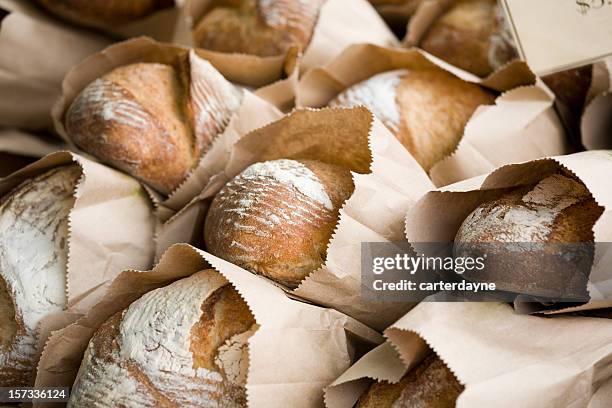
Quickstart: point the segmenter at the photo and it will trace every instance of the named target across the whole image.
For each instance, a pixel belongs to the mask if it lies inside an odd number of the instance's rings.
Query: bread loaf
[[[68,215],[74,204],[74,189],[82,172],[75,164],[56,168],[24,182],[4,197],[0,204],[0,387],[32,385],[34,372],[41,351],[39,347],[38,325],[45,317],[62,311],[66,305],[66,275],[68,244]]]
[[[68,407],[208,407],[229,408],[246,407],[245,385],[248,367],[247,341],[257,328],[253,315],[236,290],[217,272],[203,271],[165,287],[149,292],[123,311],[116,314],[101,326],[90,341],[73,387]]]
[[[343,203],[352,194],[354,186],[349,170],[338,166],[315,161],[282,159],[253,164],[227,184],[214,198],[205,221],[204,236],[207,250],[217,256],[255,273],[261,274],[289,287],[296,287],[303,278],[323,264],[326,256],[327,246],[337,222],[339,210]]]
[[[496,282],[498,289],[537,296],[558,297],[583,296],[586,292],[586,285],[593,255],[590,245],[562,245],[573,243],[588,243],[594,240],[593,226],[603,212],[603,208],[597,204],[586,187],[578,180],[569,174],[557,173],[543,179],[536,184],[514,189],[498,198],[481,204],[464,220],[455,237],[455,255],[460,256],[474,256],[476,252],[485,252],[487,258],[485,270],[481,272],[467,272],[464,276],[471,280]],[[550,246],[524,245],[526,243],[555,244]],[[541,258],[546,254],[559,255],[549,258]],[[484,244],[481,249],[477,244]]]
[[[37,0],[39,4],[51,13],[73,23],[86,26],[98,27],[102,25],[119,25],[129,23],[143,18],[159,10],[174,6],[174,0]]]
[[[454,375],[446,366],[439,357],[434,354],[425,358],[420,364],[410,371],[396,384],[392,384],[385,382],[375,382],[362,394],[355,408],[453,408],[458,397],[464,388],[457,380]]]
[[[203,48],[219,52],[251,54],[261,56],[272,56],[284,54],[290,46],[295,45],[305,49],[310,42],[319,13],[319,10],[326,0],[214,0],[207,12],[197,25],[193,33],[195,44]]]
[[[454,151],[463,134],[464,128],[477,106],[494,103],[494,96],[476,85],[464,81],[445,71],[439,70],[424,71],[403,69],[379,74],[347,89],[330,102],[328,106],[354,106],[363,105],[370,109],[395,135],[400,142],[407,148],[424,169],[428,170],[437,162]]]
[[[512,35],[504,18],[503,13],[496,0],[457,0],[448,10],[433,23],[421,41],[421,48],[430,53],[458,67],[481,77],[487,76],[513,59],[517,57]]]
[[[176,67],[158,63],[138,63],[119,67],[92,82],[74,100],[65,115],[65,127],[69,136],[77,146],[93,156],[126,172],[143,181],[162,193],[167,194],[179,186],[219,134],[224,130],[230,119],[241,103],[242,91],[227,81],[208,62],[190,53],[189,62],[185,61]]]

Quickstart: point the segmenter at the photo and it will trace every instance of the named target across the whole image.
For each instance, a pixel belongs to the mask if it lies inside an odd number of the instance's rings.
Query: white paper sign
[[[592,63],[612,55],[612,0],[502,0],[506,15],[510,23],[521,56],[538,75],[544,75]]]

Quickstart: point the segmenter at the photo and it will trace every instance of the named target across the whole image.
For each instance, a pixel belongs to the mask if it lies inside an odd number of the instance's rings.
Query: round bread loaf
[[[342,167],[315,161],[282,159],[253,164],[223,187],[213,200],[205,221],[204,236],[207,250],[213,254],[252,272],[264,275],[289,287],[295,287],[310,273],[322,265],[326,256],[327,246],[337,222],[339,210],[344,202],[352,194],[354,187],[350,171]]]
[[[320,9],[325,0],[215,0],[207,12],[197,25],[193,33],[195,44],[203,48],[215,51],[229,53],[241,53],[262,56],[274,56],[284,54],[291,45],[300,46],[303,50],[307,47],[311,39]]]
[[[425,170],[429,170],[434,164],[454,151],[463,135],[464,129],[469,119],[478,106],[494,103],[494,96],[477,85],[466,82],[443,70],[431,70],[425,71],[401,69],[376,75],[345,90],[329,103],[330,107],[364,105],[369,109],[394,133],[397,138],[410,152]]]
[[[39,4],[53,14],[73,23],[86,26],[98,27],[102,25],[119,25],[129,23],[143,18],[159,10],[174,6],[174,0],[37,0]]]
[[[584,184],[569,174],[558,173],[545,178],[536,184],[515,189],[494,200],[479,205],[463,222],[456,234],[454,251],[456,256],[487,256],[484,271],[469,271],[464,274],[465,279],[497,283],[497,289],[537,296],[569,298],[586,295],[586,285],[593,257],[591,245],[566,245],[573,243],[591,243],[594,239],[593,226],[603,212],[603,208],[597,204]],[[524,244],[554,244],[548,246]]]
[[[114,315],[99,328],[90,341],[73,387],[68,407],[216,407],[231,408],[246,407],[246,379],[248,368],[248,340],[257,328],[253,315],[236,290],[220,274],[203,271],[146,294],[123,311]]]
[[[392,384],[385,382],[375,382],[362,394],[355,408],[454,408],[456,400],[464,388],[457,380],[453,373],[449,370],[441,359],[434,354],[427,357],[416,367],[408,372],[398,383]]]
[[[4,197],[0,206],[0,386],[31,386],[40,351],[40,339],[37,332],[39,323],[47,316],[63,311],[66,305],[66,273],[68,245],[68,215],[74,204],[73,194],[81,172],[75,164],[56,168],[34,178],[25,181]]]
[[[496,0],[457,0],[450,8],[433,23],[421,41],[421,48],[451,64],[481,77],[486,76],[518,56],[517,55],[512,36],[503,16],[503,13]]]
[[[230,83],[206,61],[191,54],[189,62],[176,67],[157,63],[138,63],[119,67],[92,82],[79,94],[65,114],[65,125],[67,133],[77,146],[104,162],[112,165],[143,181],[162,193],[167,194],[177,188],[211,145],[216,136],[222,132],[241,102],[243,92]]]

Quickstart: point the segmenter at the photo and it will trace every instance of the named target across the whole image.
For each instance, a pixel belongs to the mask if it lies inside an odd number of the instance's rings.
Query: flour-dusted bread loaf
[[[424,359],[420,364],[410,371],[396,384],[392,384],[385,382],[375,382],[362,394],[355,408],[453,408],[458,397],[464,388],[440,358],[433,354]]]
[[[37,0],[37,2],[51,13],[73,23],[81,25],[97,27],[103,25],[119,25],[129,23],[143,18],[157,11],[174,6],[174,0]]]
[[[200,47],[218,52],[251,54],[261,56],[272,56],[284,54],[290,46],[296,45],[304,49],[309,45],[319,14],[319,10],[326,0],[214,0],[207,12],[197,25],[193,33],[195,44]]]
[[[598,205],[586,187],[577,179],[569,174],[557,173],[543,179],[536,184],[515,189],[494,200],[481,204],[464,220],[455,237],[455,255],[460,256],[469,256],[481,251],[487,255],[485,270],[477,273],[469,272],[465,274],[467,279],[496,282],[498,289],[538,296],[567,298],[584,295],[592,260],[592,248],[590,244],[594,239],[593,226],[603,212],[603,208]],[[531,244],[551,244],[550,246],[526,245]]]
[[[466,82],[443,70],[413,70],[403,69],[378,74],[345,90],[329,103],[330,107],[364,105],[369,109],[394,133],[397,138],[410,152],[425,170],[429,170],[434,164],[454,151],[463,135],[464,129],[469,119],[478,106],[494,103],[494,96],[477,85]]]
[[[503,13],[496,0],[457,0],[450,8],[433,23],[421,41],[420,46],[426,51],[458,67],[481,77],[486,76],[518,56],[517,54],[511,32],[504,18]]]
[[[207,250],[217,256],[255,273],[261,274],[289,287],[295,287],[310,273],[322,265],[325,260],[328,244],[337,222],[340,207],[352,194],[354,187],[350,171],[342,167],[315,161],[282,159],[253,164],[232,180],[215,196],[205,221],[204,236]]]
[[[41,349],[37,333],[38,325],[45,317],[64,310],[66,303],[66,275],[68,244],[68,215],[74,204],[74,191],[82,171],[75,164],[57,168],[25,181],[4,197],[0,204],[0,386],[24,386],[33,384],[33,377]]]
[[[67,111],[64,118],[66,131],[77,146],[93,156],[126,172],[143,181],[162,193],[167,194],[179,186],[219,134],[225,129],[233,113],[239,108],[242,98],[242,91],[230,83],[206,61],[190,53],[189,57],[176,66],[157,63],[137,63],[117,68],[92,82],[79,94]]]
[[[101,326],[90,340],[70,396],[69,407],[200,407],[231,408],[246,407],[246,394],[245,387],[248,368],[248,338],[258,329],[253,315],[236,290],[220,275],[211,271],[203,271],[146,294],[123,311],[116,314]]]

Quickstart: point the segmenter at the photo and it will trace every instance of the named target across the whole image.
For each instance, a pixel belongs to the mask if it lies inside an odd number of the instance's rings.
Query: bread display
[[[148,16],[157,11],[174,6],[174,0],[37,0],[37,2],[49,12],[66,20],[76,24],[95,27],[103,25],[118,25],[133,22]]]
[[[45,317],[62,311],[66,305],[66,275],[68,248],[68,215],[74,204],[74,190],[82,172],[76,164],[57,168],[25,181],[4,197],[0,203],[0,362],[0,387],[32,385],[41,345],[38,333],[38,324]]]
[[[496,282],[498,289],[538,296],[561,297],[584,296],[593,254],[590,245],[563,245],[574,243],[589,243],[594,241],[593,226],[603,212],[603,208],[598,205],[584,184],[569,174],[558,173],[546,177],[536,184],[514,189],[498,198],[481,204],[464,220],[455,237],[455,254],[460,257],[483,250],[488,257],[485,270],[480,273],[466,273],[465,277],[469,279]],[[558,257],[540,258],[541,254],[557,253]],[[548,247],[527,244],[553,244]],[[484,248],[479,248],[477,244],[484,244]]]
[[[433,165],[454,151],[462,136],[466,124],[478,106],[494,103],[494,95],[476,85],[464,81],[445,71],[439,70],[416,70],[402,69],[379,74],[350,87],[328,103],[329,107],[363,105],[370,109],[389,129],[415,158],[425,170],[429,170]]]
[[[354,187],[350,171],[342,167],[317,161],[282,159],[253,164],[223,187],[213,200],[205,221],[204,237],[207,250],[217,256],[255,273],[261,274],[289,287],[295,287],[310,273],[322,265],[326,256],[327,246],[337,222],[340,207],[351,195]]]
[[[200,47],[214,51],[229,53],[241,53],[262,56],[274,56],[284,54],[291,46],[295,45],[305,49],[310,42],[319,14],[319,10],[326,0],[311,0],[307,1],[291,0],[268,1],[264,0],[214,0],[205,15],[198,23],[193,33],[195,44]]]
[[[242,91],[230,83],[206,61],[191,53],[188,61],[183,61],[177,66],[158,63],[137,63],[119,67],[97,79],[84,88],[68,109],[64,119],[66,131],[69,137],[79,148],[101,160],[145,182],[163,194],[168,194],[180,185],[220,133],[225,129],[232,115],[239,108],[242,98]]]
[[[386,382],[374,382],[361,396],[355,407],[358,408],[454,408],[457,399],[464,388],[440,358],[433,354],[425,358],[420,364],[410,371],[397,383],[393,384]]]
[[[486,76],[518,56],[512,36],[504,18],[503,13],[496,0],[456,0],[449,9],[434,22],[421,40],[420,45],[424,50],[458,67],[481,77]]]
[[[203,271],[146,294],[123,311],[114,315],[99,328],[90,341],[70,396],[69,407],[95,406],[100,407],[135,406],[142,407],[246,407],[246,379],[248,368],[247,341],[257,328],[253,315],[236,290],[219,274]]]

